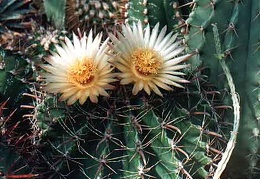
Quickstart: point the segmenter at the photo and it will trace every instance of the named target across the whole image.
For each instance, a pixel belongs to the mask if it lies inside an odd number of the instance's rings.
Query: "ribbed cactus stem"
[[[147,164],[147,161],[144,155],[144,147],[142,147],[142,142],[139,136],[142,132],[142,128],[140,123],[139,125],[139,118],[134,116],[131,112],[130,112],[128,116],[124,119],[126,119],[126,125],[124,126],[124,130],[127,131],[124,135],[126,143],[126,151],[127,157],[124,163],[124,176],[134,175],[138,176],[138,172],[141,167]]]

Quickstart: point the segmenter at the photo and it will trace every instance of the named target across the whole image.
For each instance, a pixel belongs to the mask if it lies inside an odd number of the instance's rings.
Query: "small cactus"
[[[67,1],[66,22],[67,22],[66,26],[68,29],[72,29],[77,30],[75,29],[79,28],[87,30],[98,28],[95,30],[99,31],[104,28],[107,28],[115,26],[113,25],[119,23],[121,18],[121,14],[120,9],[124,2],[108,0],[103,1],[99,0],[70,0],[68,1]]]

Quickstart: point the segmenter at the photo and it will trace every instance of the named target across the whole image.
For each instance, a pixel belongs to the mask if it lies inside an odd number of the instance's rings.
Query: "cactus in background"
[[[126,1],[122,0],[117,1],[107,0],[65,0],[57,1],[45,0],[44,2],[45,12],[50,20],[54,23],[57,28],[64,28],[69,31],[73,30],[71,31],[77,32],[79,27],[82,31],[88,31],[91,29],[93,29],[95,33],[105,29],[104,33],[113,30],[115,25],[124,22],[124,17]]]
[[[167,0],[163,1],[151,0],[131,0],[126,6],[126,10],[125,17],[127,22],[131,23],[134,21],[142,20],[141,21],[146,24],[148,23],[152,26],[159,22],[161,26],[162,27],[166,25],[170,31],[186,33],[186,29],[184,28],[185,24],[185,20],[189,15],[192,9],[189,6],[191,1],[189,0],[185,0],[181,1],[177,0]]]
[[[259,131],[259,96],[259,59],[260,55],[259,50],[259,39],[260,35],[259,31],[260,23],[259,12],[260,6],[259,1],[218,1],[214,2],[206,1],[199,1],[192,3],[194,9],[190,16],[186,21],[189,31],[187,38],[188,47],[192,50],[198,50],[199,54],[194,59],[194,65],[201,64],[208,67],[210,71],[208,73],[210,81],[221,89],[225,90],[227,84],[222,81],[223,76],[220,64],[216,59],[214,34],[212,24],[216,24],[220,33],[221,55],[228,65],[234,80],[237,91],[240,97],[241,109],[241,124],[238,135],[238,142],[226,173],[227,177],[236,178],[259,178],[259,143],[258,139]]]
[[[70,30],[74,30],[75,32],[78,28],[89,31],[91,28],[94,29],[99,32],[100,31],[105,28],[109,31],[110,31],[115,24],[124,22],[123,21],[122,12],[123,11],[124,3],[123,1],[101,0],[67,0],[67,4],[66,5],[67,7],[65,16],[66,22],[66,27]]]

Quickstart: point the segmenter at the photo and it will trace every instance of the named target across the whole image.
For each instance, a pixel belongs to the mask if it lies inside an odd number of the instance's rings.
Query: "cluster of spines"
[[[91,28],[96,28],[94,29],[99,30],[102,28],[112,28],[117,24],[124,22],[124,18],[125,6],[126,3],[125,0],[119,1],[105,0],[107,1],[93,0],[88,1],[86,0],[70,0],[65,4],[67,4],[66,13],[66,22],[67,22],[66,26],[68,30],[77,30],[77,28],[85,29],[89,30]]]

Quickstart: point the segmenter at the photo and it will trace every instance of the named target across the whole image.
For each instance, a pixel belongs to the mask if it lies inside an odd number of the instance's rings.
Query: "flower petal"
[[[42,74],[43,78],[46,83],[45,90],[50,93],[61,93],[59,100],[63,101],[67,100],[67,104],[71,105],[78,100],[80,104],[84,104],[89,97],[91,102],[98,102],[98,95],[106,96],[110,95],[104,90],[113,89],[113,87],[110,83],[116,81],[115,76],[112,71],[113,69],[112,65],[107,61],[111,58],[107,55],[109,49],[107,45],[109,39],[106,39],[103,44],[101,44],[102,34],[99,34],[95,37],[93,37],[93,33],[91,29],[87,37],[85,32],[81,38],[80,38],[73,34],[73,43],[65,36],[65,44],[63,41],[60,45],[56,45],[57,53],[52,51],[52,55],[45,60],[50,64],[42,64],[40,67],[46,71]]]
[[[182,64],[178,64],[191,57],[191,54],[177,56],[184,51],[184,47],[181,46],[181,41],[176,41],[177,35],[171,32],[166,35],[167,30],[166,26],[159,30],[159,24],[158,22],[152,30],[149,24],[143,28],[142,24],[139,20],[138,24],[134,23],[131,27],[129,24],[122,25],[122,33],[117,32],[117,36],[111,35],[112,44],[111,47],[116,56],[113,60],[113,65],[121,72],[117,75],[120,80],[120,84],[125,85],[132,83],[133,85],[132,93],[135,95],[143,89],[149,96],[153,90],[153,92],[162,97],[163,95],[159,88],[170,91],[172,90],[171,86],[180,87],[184,87],[178,83],[185,83],[189,81],[177,76],[186,74],[184,72],[176,71],[187,67],[190,65]]]

